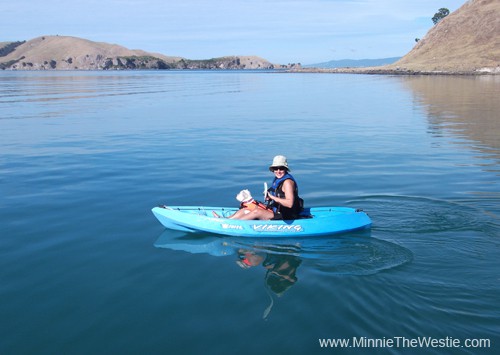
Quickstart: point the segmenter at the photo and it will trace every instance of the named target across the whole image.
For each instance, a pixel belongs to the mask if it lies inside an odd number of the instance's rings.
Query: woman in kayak
[[[269,170],[274,173],[274,178],[272,186],[268,190],[266,196],[266,201],[268,201],[268,207],[258,206],[244,207],[228,218],[234,219],[255,220],[288,220],[300,218],[299,215],[303,207],[303,202],[298,193],[298,187],[296,181],[290,173],[286,157],[282,155],[275,156]]]

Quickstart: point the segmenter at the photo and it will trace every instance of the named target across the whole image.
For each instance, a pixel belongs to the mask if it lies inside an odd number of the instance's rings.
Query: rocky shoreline
[[[401,68],[372,67],[368,68],[335,68],[331,69],[321,68],[301,68],[286,70],[286,72],[297,73],[319,73],[342,74],[355,74],[378,75],[500,75],[500,66],[495,68],[483,68],[472,70],[416,70]]]

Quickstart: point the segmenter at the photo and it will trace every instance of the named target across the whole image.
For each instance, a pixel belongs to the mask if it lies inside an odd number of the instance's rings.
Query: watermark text
[[[490,348],[492,345],[490,339],[486,338],[481,339],[477,338],[473,339],[462,339],[450,337],[448,336],[443,338],[423,337],[410,338],[401,336],[394,337],[373,338],[363,337],[341,338],[320,338],[319,343],[320,347],[325,348]]]

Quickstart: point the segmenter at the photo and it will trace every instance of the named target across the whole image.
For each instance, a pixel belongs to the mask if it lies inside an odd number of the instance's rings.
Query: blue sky
[[[415,38],[422,38],[433,25],[431,18],[442,6],[453,12],[466,2],[466,0],[225,0],[90,0],[82,1],[60,0],[21,0],[17,2],[5,1],[2,5],[2,19],[0,23],[0,41],[28,40],[43,35],[64,35],[80,37],[95,41],[119,44],[131,49],[138,49],[192,59],[206,59],[228,55],[257,55],[277,64],[297,63],[310,64],[339,59],[385,58],[405,55],[415,45]]]

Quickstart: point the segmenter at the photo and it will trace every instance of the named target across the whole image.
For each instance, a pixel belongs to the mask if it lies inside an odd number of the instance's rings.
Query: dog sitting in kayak
[[[266,210],[272,210],[269,208],[263,203],[255,200],[248,189],[244,189],[246,190],[242,190],[236,195],[236,199],[240,202],[240,209],[244,209],[244,213],[247,214],[256,209],[259,208]],[[221,217],[214,211],[212,211],[213,216],[217,218]]]
[[[236,199],[240,202],[240,209],[245,208],[249,211],[251,211],[257,208],[261,208],[266,210],[270,210],[269,209],[266,205],[261,202],[255,200],[248,189],[246,189],[241,191],[236,195]]]

